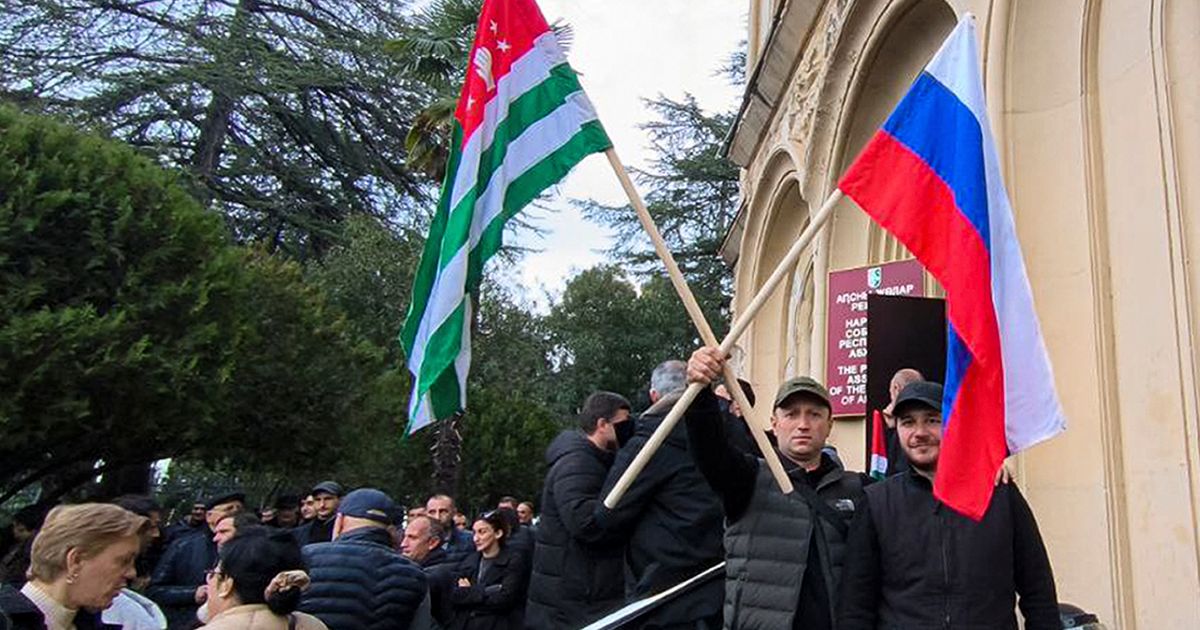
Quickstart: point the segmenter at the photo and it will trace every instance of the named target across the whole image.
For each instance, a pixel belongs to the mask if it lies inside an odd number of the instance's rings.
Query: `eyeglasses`
[[[218,568],[213,568],[205,571],[205,578],[206,580],[214,578],[219,578],[225,574]]]

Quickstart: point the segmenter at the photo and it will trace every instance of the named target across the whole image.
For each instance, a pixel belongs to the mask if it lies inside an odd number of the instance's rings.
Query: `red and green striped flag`
[[[485,0],[469,59],[468,71],[455,114],[452,149],[437,209],[414,281],[413,298],[400,336],[414,380],[409,409],[408,434],[466,408],[466,384],[470,361],[471,294],[478,289],[484,266],[500,247],[506,222],[587,156],[612,146],[551,29],[533,0]]]
[[[872,436],[872,443],[870,456],[869,473],[871,477],[880,480],[886,477],[888,468],[888,461],[882,412],[876,409],[873,413]]]

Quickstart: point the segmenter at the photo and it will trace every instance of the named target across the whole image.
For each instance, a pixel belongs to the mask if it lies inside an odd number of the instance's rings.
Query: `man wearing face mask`
[[[595,513],[601,499],[600,491],[626,427],[633,428],[628,400],[615,393],[600,391],[590,395],[584,403],[577,428],[564,431],[552,443],[545,454],[549,472],[545,478],[541,520],[536,533],[536,545],[525,620],[527,628],[542,629],[581,627],[620,606],[623,601],[623,546],[608,539],[605,531],[596,524]]]

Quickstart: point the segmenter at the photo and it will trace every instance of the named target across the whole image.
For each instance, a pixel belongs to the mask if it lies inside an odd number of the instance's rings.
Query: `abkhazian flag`
[[[505,222],[569,172],[584,157],[612,146],[554,34],[533,0],[486,0],[483,4],[463,86],[455,114],[451,151],[437,209],[414,281],[413,297],[400,337],[413,378],[407,434],[466,409],[466,386],[470,360],[471,296],[478,288],[485,263],[500,249]]]
[[[880,480],[886,477],[888,468],[888,461],[884,430],[883,416],[881,410],[875,410],[873,414],[872,427],[872,439],[869,469],[869,474],[872,478]]]
[[[1036,314],[986,110],[973,16],[963,18],[893,112],[842,178],[838,186],[877,222],[900,240],[941,284],[946,294],[948,350],[943,405],[943,436],[934,488],[935,496],[950,507],[978,521],[990,503],[995,476],[1006,455],[1029,447],[1065,430],[1065,422]]]

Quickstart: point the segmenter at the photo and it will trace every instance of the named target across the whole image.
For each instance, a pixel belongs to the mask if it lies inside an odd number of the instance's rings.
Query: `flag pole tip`
[[[962,21],[970,22],[973,26],[977,21],[977,19],[974,13],[968,11],[963,14],[961,20]]]

